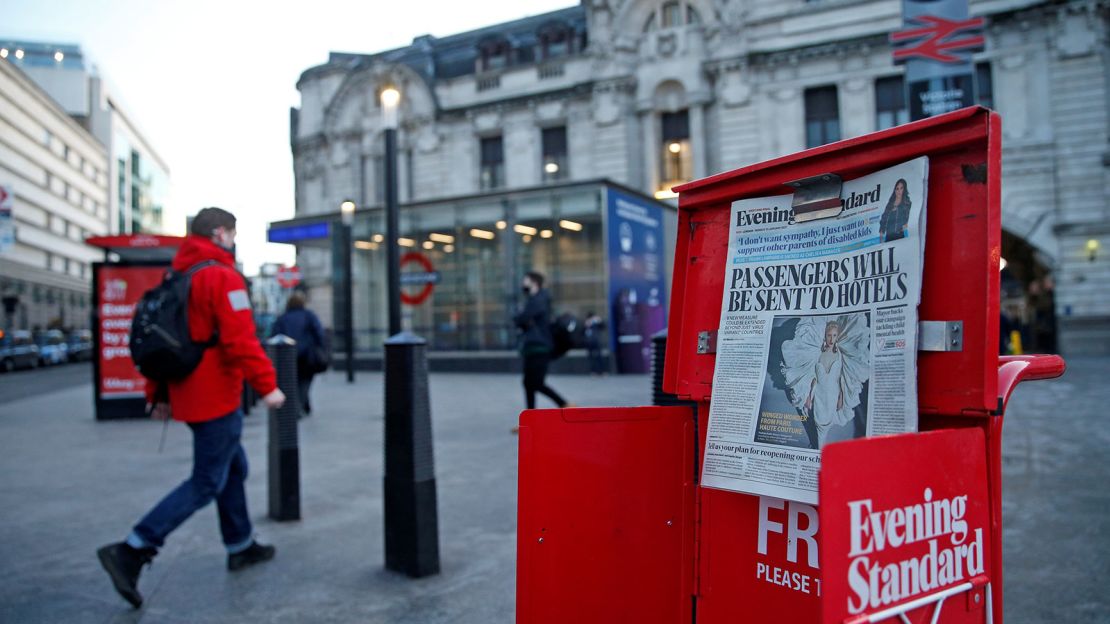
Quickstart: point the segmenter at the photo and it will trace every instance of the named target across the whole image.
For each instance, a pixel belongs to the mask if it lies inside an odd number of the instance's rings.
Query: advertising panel
[[[617,371],[624,373],[641,373],[650,371],[650,337],[666,327],[666,287],[665,282],[663,212],[660,206],[609,187],[606,191],[607,221],[606,251],[609,262],[610,348],[617,363]]]
[[[135,306],[145,292],[161,283],[166,266],[139,266],[111,265],[96,267],[96,284],[98,367],[97,391],[100,399],[119,399],[144,397],[145,379],[136,369],[131,358],[129,347],[131,324]]]

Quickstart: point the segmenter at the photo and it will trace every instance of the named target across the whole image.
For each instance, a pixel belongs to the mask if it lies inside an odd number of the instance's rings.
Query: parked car
[[[39,355],[40,363],[45,366],[50,365],[63,364],[68,361],[68,347],[64,333],[59,330],[51,330],[38,334],[35,341],[39,348]]]
[[[34,342],[30,333],[25,331],[4,332],[0,329],[0,371],[9,372],[17,369],[38,367],[40,361],[39,347]]]
[[[91,360],[92,354],[92,334],[90,330],[78,330],[72,332],[67,336],[68,354],[69,361],[86,361]]]

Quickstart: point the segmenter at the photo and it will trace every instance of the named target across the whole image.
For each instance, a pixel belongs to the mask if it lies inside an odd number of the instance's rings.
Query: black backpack
[[[147,291],[136,306],[131,328],[130,343],[130,352],[137,369],[146,378],[160,382],[181,380],[193,372],[199,364],[207,348],[216,344],[217,339],[215,335],[207,342],[196,343],[191,339],[188,320],[188,306],[191,278],[199,270],[219,263],[210,260],[196,264],[184,272],[168,271],[159,285]]]
[[[555,318],[550,325],[550,330],[552,338],[553,346],[550,356],[551,360],[557,359],[566,354],[569,350],[575,346],[575,333],[578,323],[575,317],[569,313],[565,313]]]

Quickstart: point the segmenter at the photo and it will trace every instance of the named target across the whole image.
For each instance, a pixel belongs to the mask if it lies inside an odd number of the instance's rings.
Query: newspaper
[[[860,437],[917,430],[916,349],[924,242],[928,160],[924,156],[845,183],[842,192],[843,209],[838,216],[796,224],[789,195],[740,200],[733,204],[706,445],[703,460],[702,485],[817,504],[817,476],[824,444]]]

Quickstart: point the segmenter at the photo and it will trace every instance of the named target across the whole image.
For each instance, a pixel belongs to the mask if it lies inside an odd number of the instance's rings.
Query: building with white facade
[[[286,302],[291,291],[280,284],[278,278],[278,272],[283,266],[276,263],[263,263],[259,268],[258,274],[249,278],[253,308],[256,315],[267,315],[274,318],[284,312]]]
[[[400,202],[423,206],[459,196],[509,201],[515,191],[604,179],[644,194],[667,198],[671,185],[905,122],[908,117],[903,91],[903,69],[893,63],[888,34],[902,28],[899,0],[587,0],[578,6],[449,37],[420,36],[409,47],[372,54],[333,53],[327,63],[305,71],[297,85],[303,101],[292,117],[291,138],[296,177],[296,225],[337,219],[340,202],[348,198],[371,210],[382,203],[382,129],[378,95],[387,85],[400,89]],[[970,0],[970,13],[986,18],[986,49],[975,55],[977,100],[1003,116],[1003,286],[1007,307],[1025,323],[1027,348],[1066,353],[1110,352],[1110,58],[1107,0]],[[298,250],[310,293],[330,297],[334,252],[301,243]]]
[[[22,70],[97,138],[107,148],[109,159],[108,181],[111,234],[167,233],[167,214],[170,210],[169,168],[122,104],[119,97],[76,45],[17,41],[0,41],[0,46],[9,51],[7,59]]]
[[[108,194],[108,155],[103,145],[10,61],[19,48],[0,48],[0,81],[0,186],[12,194],[14,237],[13,246],[0,250],[0,329],[25,329],[55,327],[87,327],[90,310],[91,263],[103,259],[103,253],[83,243],[88,236],[108,234],[109,201]]]

